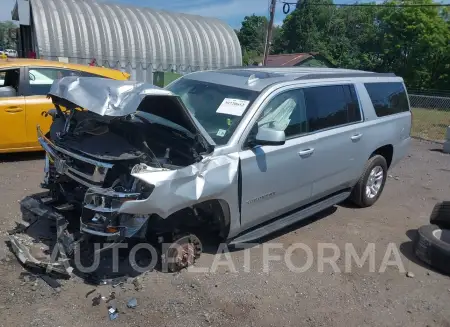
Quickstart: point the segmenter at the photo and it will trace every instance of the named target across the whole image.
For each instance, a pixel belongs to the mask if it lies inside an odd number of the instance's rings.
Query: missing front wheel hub
[[[175,239],[175,240],[167,249],[163,255],[163,268],[167,268],[168,272],[176,272],[186,268],[194,264],[196,259],[200,257],[202,250],[202,246],[200,241],[197,236],[191,234],[183,236]]]

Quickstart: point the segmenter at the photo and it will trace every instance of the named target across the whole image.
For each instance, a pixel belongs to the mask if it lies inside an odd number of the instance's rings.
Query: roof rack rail
[[[361,77],[396,77],[398,76],[393,73],[378,73],[366,72],[356,73],[350,72],[348,73],[338,73],[332,74],[326,73],[320,74],[309,74],[298,77],[296,80],[321,79],[332,78],[340,78]]]
[[[286,70],[294,68],[303,68],[301,67],[283,66],[255,66],[251,65],[253,66],[234,66],[224,67],[217,70],[237,69],[286,69]],[[316,67],[312,67],[310,68],[314,68]],[[309,68],[311,67],[306,67]]]

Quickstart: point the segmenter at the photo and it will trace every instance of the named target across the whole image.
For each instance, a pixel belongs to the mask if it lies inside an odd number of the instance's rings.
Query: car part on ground
[[[419,259],[443,273],[450,274],[450,229],[443,229],[436,225],[424,225],[418,229],[417,237],[414,244],[414,252]]]
[[[78,255],[88,260],[93,255],[110,248],[119,242],[110,243],[98,250],[90,251],[89,240],[85,235],[78,233],[70,233],[77,228],[70,225],[77,221],[57,210],[58,204],[45,192],[31,197],[27,197],[21,201],[21,209],[24,219],[28,222],[19,225],[9,232],[9,239],[12,251],[23,265],[28,268],[40,270],[42,274],[46,274],[59,278],[70,278],[77,265],[73,266],[75,251],[81,251]],[[200,255],[202,250],[200,241],[194,234],[187,234],[175,236],[165,234],[164,242],[169,248],[161,258],[168,261],[169,271],[176,272],[193,264]],[[126,280],[126,276],[111,278],[97,278],[93,275],[76,270],[78,276],[83,277],[85,281],[95,284],[108,284],[115,285]],[[40,224],[42,225],[34,231],[30,230]],[[173,244],[167,243],[172,239],[176,240]],[[153,246],[160,249],[156,241]]]
[[[447,229],[450,229],[450,201],[444,201],[437,203],[434,207],[430,216],[430,224],[438,225],[439,227]]]
[[[28,220],[27,227],[19,230],[15,230],[10,233],[9,238],[12,250],[22,264],[28,267],[41,269],[48,274],[55,274],[65,278],[70,277],[72,270],[69,263],[68,255],[73,254],[75,243],[73,235],[69,233],[67,228],[68,222],[64,216],[48,208],[43,202],[47,198],[45,192],[34,197],[27,197],[21,201],[21,209],[24,219]],[[39,233],[36,240],[25,233],[28,229],[40,222],[48,224],[49,229],[56,228],[56,238],[52,237],[51,232],[47,235]],[[40,245],[41,239],[50,240],[50,243],[44,242],[44,246]],[[35,251],[35,249],[45,249],[49,249],[45,251]],[[52,253],[48,252],[52,249]],[[53,253],[56,249],[57,253]]]

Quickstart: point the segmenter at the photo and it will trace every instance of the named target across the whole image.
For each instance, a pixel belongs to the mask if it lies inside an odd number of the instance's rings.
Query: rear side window
[[[409,111],[408,98],[404,87],[402,83],[398,82],[387,82],[385,83],[366,83],[365,86],[367,90],[375,110],[377,116],[380,117],[396,114]]]
[[[339,126],[355,122],[361,121],[361,116],[360,109],[355,90],[353,85],[334,85],[330,86],[324,86],[307,88],[303,88],[309,127],[309,132],[312,132]]]
[[[28,75],[28,95],[47,95],[50,90],[51,86],[55,80],[60,79],[64,77],[70,76],[87,77],[102,77],[97,75],[85,72],[74,70],[67,69],[49,68],[30,67]]]

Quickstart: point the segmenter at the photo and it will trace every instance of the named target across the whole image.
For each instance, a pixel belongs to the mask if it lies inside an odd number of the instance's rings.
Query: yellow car
[[[37,140],[36,127],[38,123],[45,134],[48,130],[52,122],[51,116],[45,117],[42,113],[53,108],[51,100],[47,99],[47,95],[54,80],[67,76],[100,77],[121,80],[128,80],[130,75],[121,71],[107,68],[76,64],[68,64],[59,62],[34,59],[0,59],[0,153],[38,151],[42,150]]]

